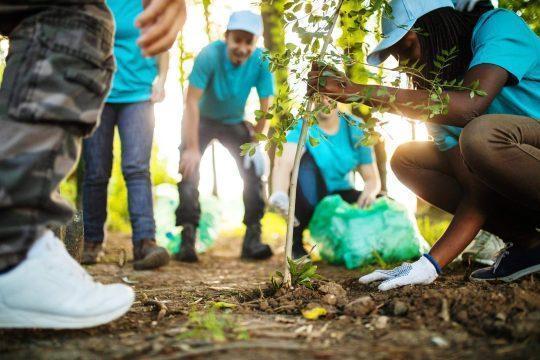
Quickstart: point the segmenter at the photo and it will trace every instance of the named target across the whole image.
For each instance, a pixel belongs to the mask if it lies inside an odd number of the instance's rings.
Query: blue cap
[[[416,21],[422,16],[436,9],[444,7],[450,7],[455,8],[451,0],[392,0],[390,4],[392,11],[392,15],[383,15],[382,24],[382,31],[383,39],[367,57],[368,64],[373,65],[380,65],[386,58],[381,53],[395,44],[404,37],[407,32],[411,29]]]
[[[263,33],[263,21],[261,16],[250,11],[247,10],[234,12],[230,15],[229,22],[227,26],[227,30],[240,30],[248,32],[253,34],[256,36],[261,36]]]

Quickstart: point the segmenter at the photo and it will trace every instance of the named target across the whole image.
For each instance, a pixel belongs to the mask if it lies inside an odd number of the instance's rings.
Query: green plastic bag
[[[312,239],[318,246],[322,258],[332,264],[344,265],[349,269],[365,266],[382,260],[387,263],[393,263],[417,258],[429,247],[418,231],[416,223],[404,206],[386,197],[378,198],[370,208],[364,210],[345,202],[338,194],[324,198],[317,207],[310,223],[309,228]]]
[[[158,244],[167,248],[170,253],[177,253],[181,242],[181,227],[175,226],[175,212],[179,203],[179,199],[177,187],[171,184],[161,184],[156,187],[155,192],[154,212],[156,223],[156,240]],[[196,245],[197,252],[201,253],[205,251],[213,245],[218,235],[221,216],[219,200],[212,196],[201,196],[201,218],[199,224]]]

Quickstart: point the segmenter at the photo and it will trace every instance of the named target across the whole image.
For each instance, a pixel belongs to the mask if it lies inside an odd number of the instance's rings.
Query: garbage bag
[[[386,197],[378,198],[372,206],[366,209],[362,209],[353,204],[349,204],[338,195],[325,197],[317,206],[309,226],[311,238],[317,244],[321,258],[332,264],[344,265],[349,269],[360,267],[382,261],[389,263],[404,261],[419,257],[429,246],[419,233],[416,222],[404,206]]]
[[[176,226],[175,212],[179,203],[179,197],[177,187],[171,184],[159,184],[155,189],[154,215],[156,222],[156,240],[158,244],[167,248],[170,253],[177,253],[181,242],[181,227]],[[211,196],[201,196],[200,200],[201,206],[201,215],[197,235],[196,248],[197,252],[202,253],[211,247],[214,243],[218,235],[221,213],[219,200],[215,197]]]

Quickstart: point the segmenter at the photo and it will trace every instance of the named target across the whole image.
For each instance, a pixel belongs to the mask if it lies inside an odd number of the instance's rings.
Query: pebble
[[[408,310],[408,305],[404,302],[399,300],[394,302],[393,310],[393,314],[396,316],[402,316],[407,314]]]

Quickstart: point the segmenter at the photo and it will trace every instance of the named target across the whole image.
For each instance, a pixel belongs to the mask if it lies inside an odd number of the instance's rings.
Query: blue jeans
[[[151,181],[149,168],[155,122],[152,102],[146,101],[133,103],[106,103],[103,112],[100,125],[92,136],[84,140],[83,145],[84,172],[83,189],[83,210],[85,241],[94,242],[102,242],[104,238],[104,227],[107,216],[107,189],[112,169],[114,128],[118,127],[121,142],[122,172],[127,185],[128,195],[128,205],[133,234],[132,238],[134,243],[144,239],[155,239],[155,224],[153,212]]]

